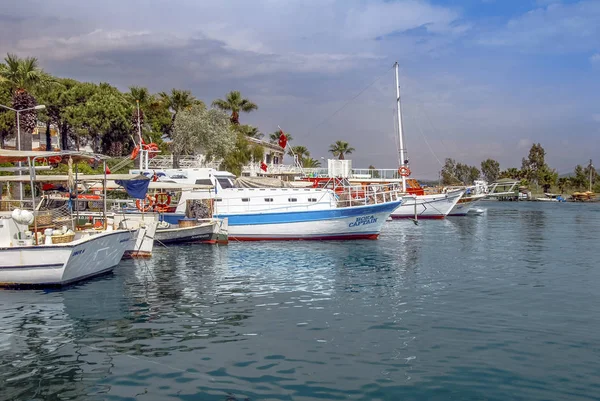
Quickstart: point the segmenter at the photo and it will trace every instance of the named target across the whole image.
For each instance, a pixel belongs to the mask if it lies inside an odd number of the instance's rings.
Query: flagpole
[[[300,162],[297,158],[291,146],[289,146],[289,149],[295,161],[295,166],[298,167],[303,175],[305,174],[303,168],[303,167]],[[278,124],[278,127],[282,135],[286,135],[285,134],[281,127]],[[285,155],[285,150],[288,146],[287,139],[286,141],[286,147],[282,149],[284,149],[284,157]]]

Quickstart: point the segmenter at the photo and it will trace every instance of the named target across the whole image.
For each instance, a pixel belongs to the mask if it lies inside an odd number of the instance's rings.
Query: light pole
[[[16,109],[0,104],[0,107],[10,110],[16,113],[17,127],[17,150],[21,151],[20,130],[20,117],[19,115],[21,112],[35,110],[45,109],[46,105],[37,105],[33,107],[24,109]],[[22,204],[23,198],[23,184],[20,180],[19,185],[19,193],[20,197],[19,199]],[[18,162],[19,171],[19,175],[22,175],[21,166],[22,166],[21,162]],[[32,190],[33,192],[33,187]]]

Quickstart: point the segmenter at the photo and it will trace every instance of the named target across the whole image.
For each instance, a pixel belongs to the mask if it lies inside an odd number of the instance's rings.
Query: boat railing
[[[388,184],[386,185],[381,185],[351,186],[339,187],[335,189],[336,194],[338,197],[338,207],[347,207],[379,204],[397,201],[401,199],[401,192],[396,186]]]

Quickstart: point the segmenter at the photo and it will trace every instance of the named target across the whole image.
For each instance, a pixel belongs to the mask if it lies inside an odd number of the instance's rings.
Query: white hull
[[[212,219],[207,221],[202,221],[199,225],[190,227],[181,227],[175,226],[171,228],[162,229],[158,229],[154,237],[156,241],[163,244],[176,243],[207,243],[211,244],[220,243],[227,243],[227,220]]]
[[[355,209],[352,216],[333,217],[314,220],[293,222],[293,217],[286,222],[274,222],[262,224],[237,222],[235,218],[230,217],[229,234],[231,239],[243,241],[272,240],[335,240],[358,239],[374,239],[378,238],[383,225],[390,214],[390,206],[387,204],[387,210],[383,208],[377,211],[363,207],[344,208],[347,209]]]
[[[69,243],[18,247],[14,246],[0,248],[0,285],[4,286],[19,285],[62,285],[71,283],[109,271],[119,263],[128,245],[132,235],[137,233],[122,230],[99,233]]]
[[[415,213],[418,219],[442,219],[446,217],[458,202],[465,190],[459,190],[441,194],[427,195],[407,196],[402,199],[406,200],[397,208],[391,214],[392,219],[415,218]]]
[[[448,215],[449,216],[463,216],[467,215],[473,206],[475,205],[485,198],[488,195],[482,194],[480,195],[475,195],[463,196],[458,202],[452,209]]]
[[[157,230],[158,221],[154,214],[115,214],[113,218],[115,226],[124,229],[132,230],[133,229],[138,229],[137,235],[131,239],[129,245],[126,250],[124,257],[129,258],[144,258],[151,257],[154,245],[155,234]]]

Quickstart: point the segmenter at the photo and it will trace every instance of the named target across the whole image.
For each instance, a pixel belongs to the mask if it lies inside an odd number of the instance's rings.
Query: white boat
[[[559,194],[545,193],[545,197],[543,199],[542,197],[536,198],[536,201],[553,202],[566,202],[566,199],[561,196],[563,195]]]
[[[455,206],[463,194],[465,190],[460,190],[439,194],[424,194],[423,190],[419,187],[412,190],[407,190],[407,177],[411,174],[408,164],[408,160],[404,143],[400,94],[398,71],[399,66],[397,62],[394,65],[395,69],[397,120],[397,131],[399,142],[399,157],[400,163],[399,172],[402,178],[402,191],[407,192],[413,196],[408,197],[404,203],[391,213],[392,219],[418,218],[435,219],[442,219],[446,217]]]
[[[0,216],[0,285],[6,286],[51,285],[65,285],[110,271],[119,262],[136,231],[114,230],[106,226],[106,188],[103,199],[104,224],[101,230],[81,230],[75,231],[67,229],[65,225],[59,230],[52,215],[34,213],[17,209],[13,210],[10,216]],[[17,162],[28,161],[30,187],[35,189],[35,165],[38,160],[54,157],[60,162],[68,159],[71,170],[72,161],[93,159],[103,161],[106,170],[105,156],[75,152],[45,152],[0,150],[0,162]],[[32,210],[36,209],[35,191],[32,190]],[[77,182],[69,182],[69,188],[76,188]]]
[[[191,169],[168,169],[157,171],[146,171],[132,170],[133,174],[157,174],[162,181],[186,184],[204,184],[213,186],[214,190],[196,190],[182,191],[175,213],[165,213],[161,217],[170,224],[177,224],[179,220],[187,217],[228,219],[229,238],[241,241],[272,240],[323,240],[376,239],[380,234],[383,224],[394,209],[401,205],[402,200],[396,191],[385,191],[375,186],[366,191],[357,191],[349,187],[346,192],[321,188],[301,188],[271,179],[284,187],[273,187],[237,188],[232,180],[233,174],[208,168],[195,168]],[[199,206],[205,214],[190,216],[188,211]],[[346,195],[351,196],[352,201],[344,201]]]
[[[159,222],[157,216],[153,214],[112,214],[113,226],[123,229],[132,230],[137,230],[136,236],[132,238],[124,254],[123,258],[148,258],[152,256],[156,233]]]
[[[487,194],[477,194],[469,195],[465,194],[460,198],[456,204],[451,210],[447,216],[465,216],[471,211],[474,206],[487,197]]]
[[[403,219],[407,218],[428,219],[443,219],[452,211],[461,199],[465,190],[456,190],[441,194],[410,196],[405,197],[406,201],[399,207],[393,211],[391,215],[392,219]]]
[[[18,233],[27,231],[27,225],[17,224],[12,218],[2,217],[0,221],[0,286],[47,285],[65,285],[108,272],[114,268],[120,261],[131,239],[136,233],[123,230],[107,231],[91,235],[82,234],[79,238],[67,243],[33,245],[33,241],[18,240]]]
[[[177,225],[172,225],[166,222],[161,222],[155,236],[155,240],[161,244],[194,243],[219,244],[228,244],[228,223],[227,219],[200,219],[198,220],[185,220],[186,225],[184,227],[181,223]]]

